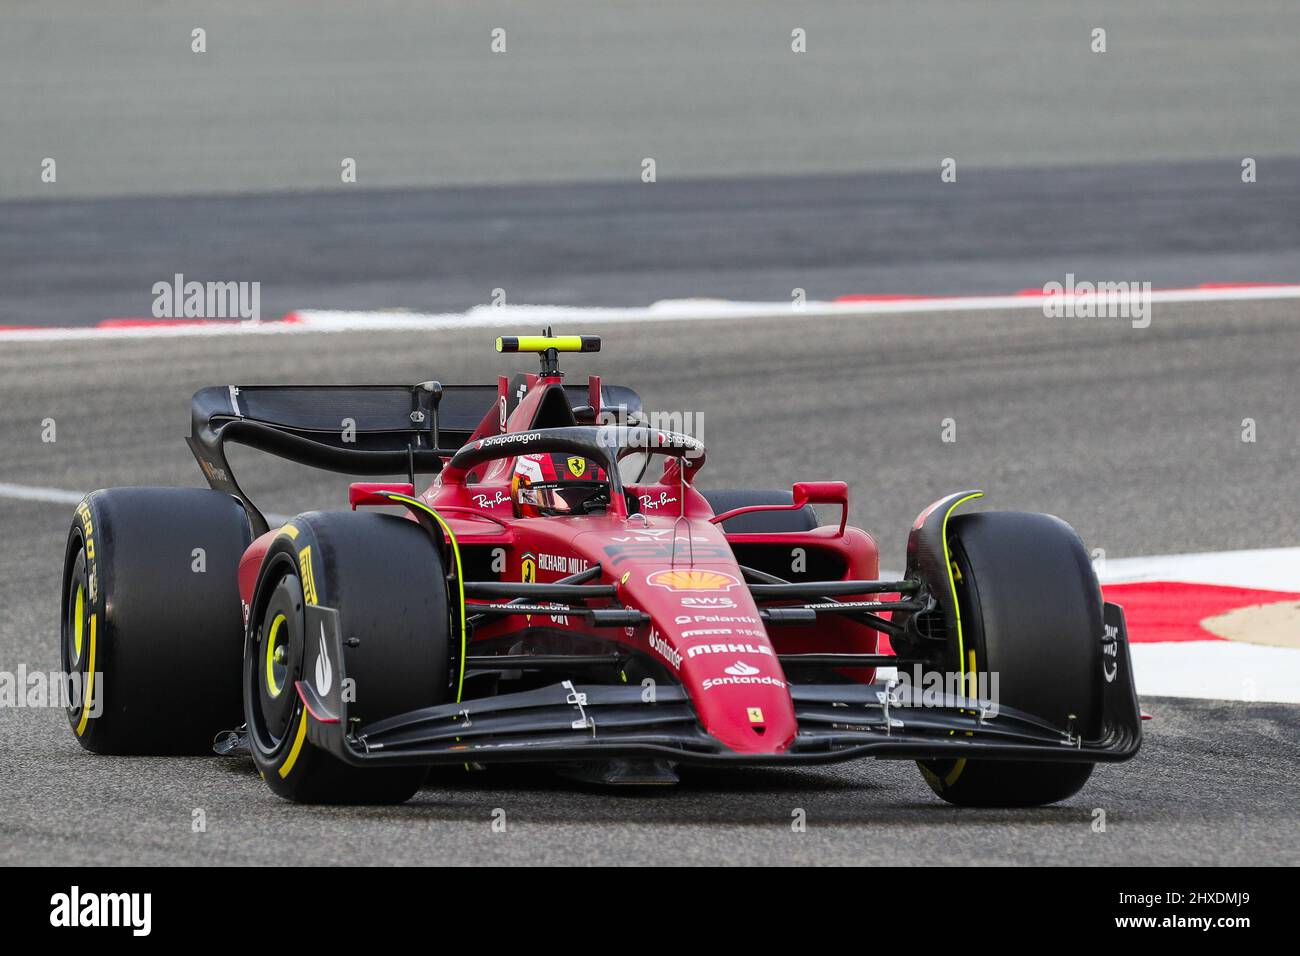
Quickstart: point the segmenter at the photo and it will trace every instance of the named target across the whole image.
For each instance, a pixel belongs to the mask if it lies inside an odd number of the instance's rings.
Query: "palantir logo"
[[[151,929],[152,893],[82,893],[75,884],[68,893],[58,893],[51,897],[50,926],[65,928],[94,927],[130,927],[134,936],[149,936]]]

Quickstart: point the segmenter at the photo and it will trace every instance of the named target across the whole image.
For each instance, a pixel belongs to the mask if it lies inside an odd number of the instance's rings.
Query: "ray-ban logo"
[[[54,927],[72,928],[85,927],[130,927],[134,936],[148,936],[151,931],[152,894],[148,893],[84,893],[74,884],[68,893],[56,893],[51,898],[50,924]]]

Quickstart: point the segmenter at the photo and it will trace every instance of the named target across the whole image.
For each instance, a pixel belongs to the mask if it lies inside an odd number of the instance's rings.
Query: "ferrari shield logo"
[[[570,473],[576,478],[581,478],[585,473],[587,466],[587,462],[585,458],[578,456],[567,457],[567,466]]]
[[[537,565],[535,556],[530,553],[523,557],[521,568],[521,576],[523,583],[530,584],[535,583],[536,579],[536,575]]]
[[[763,723],[764,721],[762,710],[758,707],[749,707],[747,710],[747,716],[751,723]]]

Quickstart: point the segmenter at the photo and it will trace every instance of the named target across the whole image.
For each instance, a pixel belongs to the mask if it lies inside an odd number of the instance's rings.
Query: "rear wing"
[[[266,520],[238,486],[226,457],[225,446],[230,441],[315,468],[356,476],[435,474],[480,429],[495,435],[501,389],[498,385],[445,385],[432,381],[409,385],[292,385],[210,386],[195,392],[192,402],[192,432],[187,442],[211,488],[228,492],[242,502],[256,533],[269,529]],[[630,388],[601,385],[601,406],[640,410],[640,397]],[[572,408],[586,405],[590,397],[587,384],[562,386]]]

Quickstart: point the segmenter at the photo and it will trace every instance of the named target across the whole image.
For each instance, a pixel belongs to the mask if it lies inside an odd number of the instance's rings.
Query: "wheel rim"
[[[60,654],[66,683],[66,705],[72,720],[77,721],[84,708],[87,676],[85,672],[89,664],[90,618],[94,610],[90,597],[84,543],[78,540],[64,595],[61,634]]]
[[[251,744],[269,759],[285,746],[299,709],[298,695],[294,692],[293,683],[301,677],[301,664],[304,654],[302,632],[303,598],[301,585],[291,563],[283,557],[268,572],[264,585],[259,591],[267,597],[259,603],[258,626],[249,634],[252,644],[247,658],[245,695],[249,705],[246,709]]]
[[[282,692],[288,670],[287,661],[288,648],[287,633],[287,618],[282,612],[275,615],[265,640],[265,683],[270,698],[278,698]]]

